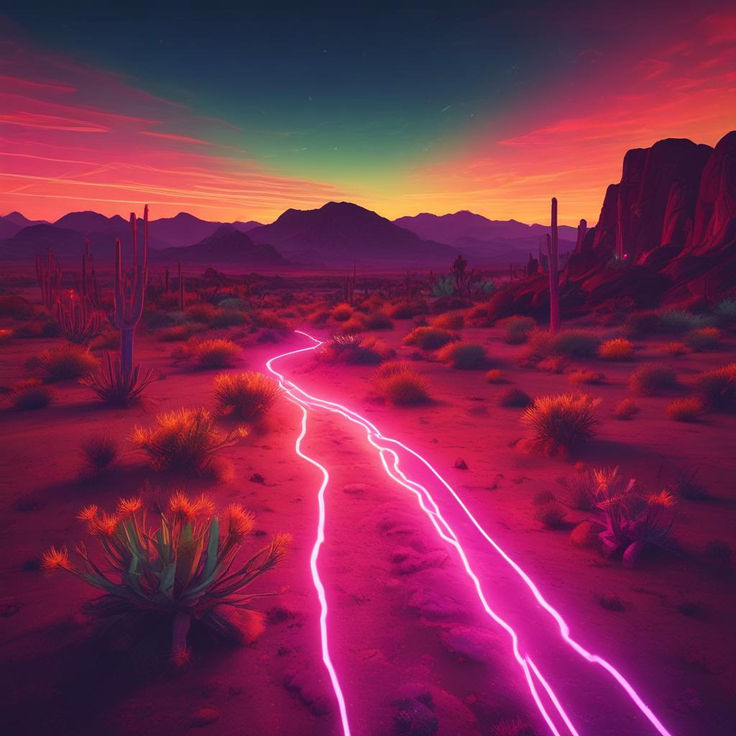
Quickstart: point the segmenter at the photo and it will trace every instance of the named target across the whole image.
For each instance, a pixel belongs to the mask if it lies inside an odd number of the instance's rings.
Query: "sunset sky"
[[[42,3],[4,2],[0,32],[0,215],[16,209],[33,218],[55,219],[68,211],[90,209],[106,214],[125,213],[148,201],[155,218],[185,210],[206,219],[271,221],[287,207],[312,208],[332,199],[350,200],[392,218],[427,211],[440,214],[466,208],[498,220],[547,221],[550,196],[559,197],[561,221],[597,220],[606,184],[619,180],[624,151],[667,137],[685,137],[712,145],[736,124],[736,11],[724,2],[511,3],[495,11],[490,3],[401,3],[401,11],[380,3],[303,4],[299,10],[274,1],[233,10],[221,1],[146,4],[134,0],[109,11],[103,3]]]

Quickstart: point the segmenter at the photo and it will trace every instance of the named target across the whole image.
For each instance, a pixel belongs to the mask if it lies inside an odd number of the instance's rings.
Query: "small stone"
[[[259,473],[254,473],[250,476],[249,480],[255,483],[264,484],[265,480],[263,476]]]
[[[454,463],[454,468],[458,469],[467,470],[468,466],[466,462],[463,458],[457,458]]]
[[[610,593],[605,593],[598,597],[599,604],[605,609],[612,611],[621,612],[625,611],[625,607],[622,601],[617,595]]]
[[[205,707],[199,709],[193,713],[190,723],[194,727],[203,727],[216,722],[220,717],[220,712],[213,708]]]

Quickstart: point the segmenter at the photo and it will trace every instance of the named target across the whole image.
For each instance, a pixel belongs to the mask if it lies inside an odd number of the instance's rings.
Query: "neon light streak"
[[[314,586],[317,591],[321,608],[320,619],[320,632],[323,662],[328,672],[334,693],[338,702],[340,716],[344,735],[351,736],[345,701],[336,671],[330,657],[327,630],[327,622],[328,608],[324,586],[319,575],[318,565],[319,551],[325,539],[325,493],[330,477],[326,468],[317,461],[303,452],[301,445],[307,430],[307,409],[295,400],[302,412],[301,430],[295,444],[295,451],[302,458],[319,469],[323,477],[318,493],[318,501],[319,511],[317,537],[313,546],[310,558],[310,567]]]
[[[442,514],[427,488],[408,479],[400,469],[398,453],[380,443],[389,443],[400,448],[421,462],[449,492],[479,532],[526,584],[539,604],[556,622],[563,641],[588,662],[598,664],[613,677],[662,736],[672,736],[621,673],[607,661],[599,656],[591,653],[571,637],[569,627],[557,610],[548,603],[534,583],[518,564],[511,559],[486,532],[455,491],[426,459],[399,441],[385,436],[366,418],[339,404],[314,397],[286,378],[272,367],[273,362],[282,358],[316,349],[322,342],[302,331],[296,331],[314,342],[310,347],[294,350],[271,358],[266,364],[267,369],[274,374],[287,394],[306,411],[307,406],[320,408],[336,413],[361,426],[366,430],[369,442],[377,449],[385,470],[389,476],[416,495],[422,509],[430,519],[439,535],[457,550],[467,574],[472,580],[481,603],[490,617],[505,629],[512,639],[515,658],[524,672],[531,693],[541,713],[555,736],[560,735],[542,703],[533,681],[532,675],[539,681],[572,735],[579,736],[553,691],[531,659],[520,654],[518,650],[518,638],[515,631],[492,610],[485,599],[480,582],[470,566],[462,546]],[[393,471],[389,466],[385,458],[386,453],[393,457]]]

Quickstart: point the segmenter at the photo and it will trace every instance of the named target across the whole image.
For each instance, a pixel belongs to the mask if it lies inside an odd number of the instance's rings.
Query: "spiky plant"
[[[96,371],[81,379],[80,382],[94,391],[102,401],[113,406],[127,406],[140,399],[141,395],[148,385],[161,377],[155,370],[143,367],[139,364],[133,365],[129,373],[123,370],[119,356],[114,358],[108,353],[100,367]]]
[[[212,469],[212,465],[220,450],[235,443],[238,439],[247,435],[247,431],[243,426],[225,434],[216,429],[211,415],[206,409],[180,409],[160,414],[156,418],[156,424],[151,428],[136,427],[132,437],[133,443],[148,454],[154,467],[160,470],[171,470],[187,472],[205,473]]]
[[[59,298],[56,304],[56,316],[62,333],[70,342],[83,345],[87,345],[101,332],[104,320],[104,315],[94,307],[89,299],[70,291]]]
[[[251,421],[259,418],[268,411],[279,392],[279,386],[274,381],[263,374],[250,371],[238,374],[229,374],[225,373],[217,375],[214,380],[215,392],[215,398],[223,411],[231,413],[246,421]]]
[[[533,441],[540,448],[551,454],[570,452],[594,436],[596,426],[599,422],[595,416],[594,410],[600,404],[600,399],[594,399],[585,394],[567,395],[545,396],[535,399],[533,405],[527,408],[522,415],[522,421],[531,427],[534,433]]]
[[[96,505],[83,508],[77,518],[87,522],[89,534],[98,541],[102,558],[95,561],[83,541],[75,546],[76,559],[73,563],[67,548],[51,547],[42,557],[44,569],[63,569],[102,591],[103,595],[87,603],[87,609],[98,618],[131,621],[165,619],[172,629],[172,658],[180,665],[188,660],[187,636],[192,622],[198,622],[222,636],[243,639],[237,626],[224,612],[225,607],[248,610],[259,595],[244,591],[258,577],[272,568],[283,558],[289,541],[288,535],[281,534],[246,560],[236,561],[241,546],[253,527],[253,515],[235,503],[229,506],[221,523],[213,504],[205,495],[193,500],[178,491],[170,499],[167,511],[155,505],[149,512],[140,498],[121,499],[115,514],[101,512]]]

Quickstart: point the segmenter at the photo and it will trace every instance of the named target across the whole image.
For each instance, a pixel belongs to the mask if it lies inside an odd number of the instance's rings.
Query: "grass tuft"
[[[215,398],[221,410],[225,413],[231,413],[246,421],[253,421],[262,417],[270,408],[279,392],[279,387],[274,381],[265,375],[257,372],[245,372],[238,374],[218,374],[214,380],[214,392]]]

